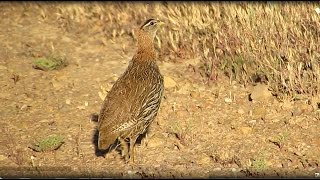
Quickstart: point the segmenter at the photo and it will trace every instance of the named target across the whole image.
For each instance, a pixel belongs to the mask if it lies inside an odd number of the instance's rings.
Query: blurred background
[[[320,54],[319,31],[320,27],[319,14],[316,10],[320,5],[315,2],[302,3],[294,2],[287,3],[273,2],[256,3],[232,2],[202,2],[197,3],[193,2],[121,2],[117,3],[109,2],[94,2],[88,3],[82,2],[46,3],[42,2],[28,3],[19,3],[8,6],[8,3],[1,3],[2,12],[13,10],[17,13],[5,15],[2,21],[11,20],[19,21],[23,16],[33,16],[35,20],[31,24],[37,21],[43,24],[48,23],[53,24],[62,31],[70,32],[83,36],[95,36],[103,42],[111,38],[126,36],[133,36],[133,28],[137,27],[147,19],[152,17],[161,19],[166,22],[165,28],[157,35],[157,47],[161,48],[161,59],[165,61],[183,61],[188,58],[198,58],[201,63],[200,71],[210,79],[215,79],[219,71],[231,78],[246,84],[250,84],[262,81],[270,83],[275,94],[282,96],[294,97],[298,94],[316,94],[319,90],[319,62]]]
[[[320,4],[316,2],[0,2],[0,127],[3,134],[0,139],[0,176],[19,176],[16,167],[44,168],[43,171],[30,171],[24,172],[36,176],[59,176],[57,171],[47,171],[52,167],[67,167],[61,176],[77,172],[75,176],[152,177],[206,177],[226,176],[230,177],[275,176],[293,176],[292,172],[299,171],[296,175],[313,176],[315,172],[320,172],[319,110],[320,106]],[[165,25],[157,34],[155,42],[159,57],[158,63],[165,80],[165,94],[157,120],[151,125],[149,133],[136,148],[136,164],[132,166],[125,165],[116,150],[103,158],[95,154],[94,132],[96,124],[90,118],[92,113],[97,113],[107,92],[126,68],[136,49],[134,29],[139,27],[148,18],[155,18],[164,21]],[[54,147],[31,143],[36,139],[43,143],[49,141],[40,139],[54,134],[59,136],[54,139]]]

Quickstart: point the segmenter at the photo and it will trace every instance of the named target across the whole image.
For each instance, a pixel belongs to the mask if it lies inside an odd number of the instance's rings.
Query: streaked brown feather
[[[133,61],[129,66],[125,73],[118,79],[106,97],[99,116],[98,125],[99,132],[104,132],[100,134],[99,143],[99,149],[106,149],[115,141],[117,137],[124,132],[114,132],[115,129],[128,122],[132,121],[136,121],[130,128],[134,127],[140,122],[143,117],[141,113],[145,107],[143,105],[149,103],[151,94],[158,93],[157,90],[162,92],[158,96],[162,96],[163,82],[163,78],[160,73],[158,68],[154,62],[148,62],[138,63]]]

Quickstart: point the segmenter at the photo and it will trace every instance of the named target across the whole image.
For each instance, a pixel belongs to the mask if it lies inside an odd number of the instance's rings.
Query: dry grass
[[[63,3],[37,3],[38,10],[37,15],[42,22],[49,19],[58,21],[62,29],[77,33],[84,31],[103,32],[106,38],[112,38],[127,35],[135,35],[131,28],[141,24],[146,18],[156,17],[165,21],[167,25],[158,35],[162,38],[157,38],[157,45],[162,48],[161,55],[170,58],[164,60],[174,60],[200,57],[203,65],[201,68],[209,79],[215,79],[218,71],[222,70],[230,79],[239,81],[245,85],[260,82],[268,83],[276,95],[281,99],[286,97],[293,98],[298,94],[315,95],[320,91],[320,69],[319,65],[320,59],[320,15],[314,10],[320,5],[316,3],[290,3],[276,2],[272,3],[216,2],[207,2],[203,3],[189,2],[144,3],[140,2],[93,2],[89,3],[79,2]],[[34,10],[34,3],[21,3],[25,12]],[[1,7],[10,8],[2,2]]]

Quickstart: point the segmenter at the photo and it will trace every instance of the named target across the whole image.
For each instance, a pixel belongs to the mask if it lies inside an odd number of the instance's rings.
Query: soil
[[[1,117],[0,156],[0,177],[99,177],[122,178],[178,178],[247,177],[315,177],[315,173],[320,173],[320,135],[319,130],[320,120],[319,111],[306,100],[280,102],[274,97],[261,101],[252,101],[249,97],[254,87],[245,86],[229,80],[221,74],[218,79],[209,85],[199,72],[189,67],[199,67],[199,59],[185,59],[179,62],[158,60],[158,64],[163,75],[170,80],[166,86],[160,110],[156,119],[151,125],[148,132],[135,147],[135,164],[126,164],[116,149],[104,155],[96,150],[95,136],[97,123],[92,116],[99,112],[105,95],[119,76],[123,73],[135,51],[135,44],[132,37],[126,36],[107,39],[103,33],[88,30],[83,32],[65,31],[54,21],[40,21],[32,15],[21,16],[8,8],[1,12],[0,35],[0,113]],[[59,54],[67,59],[69,65],[59,70],[45,71],[32,68],[32,62],[36,59],[51,54]],[[36,152],[28,147],[36,139],[46,137],[54,134],[64,137],[65,142],[59,149],[47,152]]]

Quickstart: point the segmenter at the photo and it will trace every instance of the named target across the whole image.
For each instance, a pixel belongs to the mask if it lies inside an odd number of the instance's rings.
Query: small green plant
[[[52,135],[45,138],[38,140],[29,147],[35,151],[39,152],[50,151],[57,150],[64,142],[64,141],[63,137],[55,135]]]
[[[267,167],[266,160],[262,157],[257,157],[257,158],[253,160],[252,164],[252,168],[255,170],[260,172],[265,170]]]
[[[55,70],[56,69],[60,69],[66,66],[67,66],[67,61],[63,58],[59,56],[46,56],[48,57],[43,57],[35,59],[33,62],[33,68],[38,69],[45,71]]]
[[[230,79],[235,80],[242,81],[246,82],[248,78],[247,77],[248,72],[246,72],[246,66],[247,66],[243,57],[237,56],[233,57],[227,57],[223,59],[224,60],[220,62],[220,68]]]

